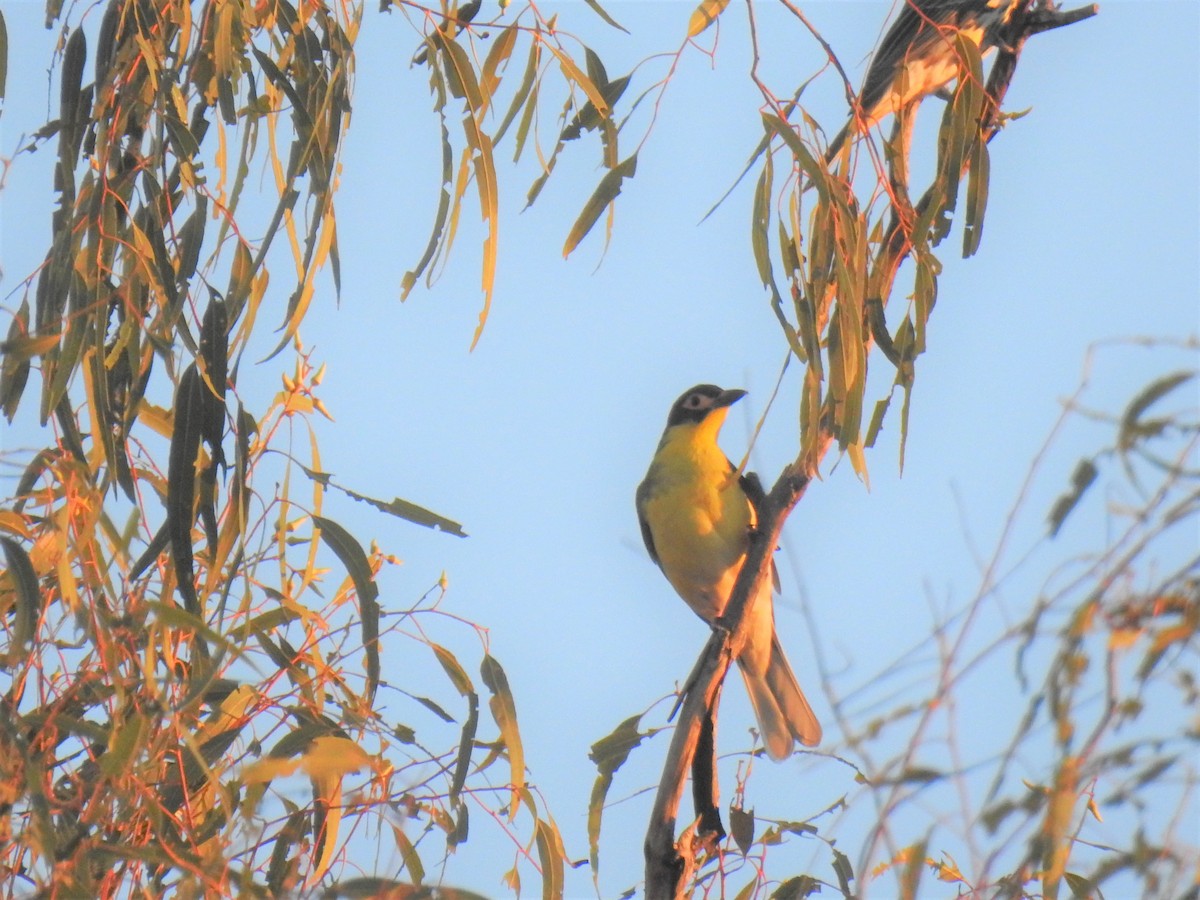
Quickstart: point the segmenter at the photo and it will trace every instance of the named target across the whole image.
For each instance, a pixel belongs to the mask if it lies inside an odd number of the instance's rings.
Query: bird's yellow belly
[[[749,507],[740,491],[706,492],[707,496],[699,497],[692,491],[678,489],[665,491],[648,501],[646,511],[663,571],[677,592],[701,618],[710,622],[722,614],[744,559],[750,524]]]

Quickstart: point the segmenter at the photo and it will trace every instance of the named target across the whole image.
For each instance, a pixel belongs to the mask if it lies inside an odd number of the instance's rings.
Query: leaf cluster
[[[533,867],[545,885],[561,885],[565,854],[553,820],[527,780],[516,705],[502,666],[481,641],[479,676],[471,677],[449,645],[484,634],[440,610],[444,584],[414,603],[385,596],[378,577],[394,558],[360,543],[325,505],[330,492],[449,535],[465,536],[460,524],[407,500],[384,501],[340,485],[322,469],[314,418],[331,418],[319,397],[323,369],[312,364],[299,341],[300,327],[322,286],[341,287],[334,200],[350,102],[361,7],[275,0],[252,5],[108,0],[96,31],[62,14],[56,114],[22,151],[53,156],[52,238],[41,265],[19,286],[0,360],[0,409],[8,420],[33,412],[47,443],[35,453],[5,458],[21,472],[0,510],[0,686],[3,882],[8,894],[44,890],[94,897],[142,891],[276,896],[324,884],[336,892],[362,890],[347,875],[346,845],[370,829],[396,847],[395,877],[376,886],[420,890],[430,870],[468,840],[471,808],[505,824],[519,853],[507,881]],[[263,346],[264,307],[275,301],[278,332],[265,347],[268,359],[291,347],[294,367],[265,407],[247,409],[238,384]],[[456,705],[407,690],[384,649],[425,660],[414,672],[440,673]],[[256,165],[266,174],[266,193],[248,188]]]
[[[442,158],[438,206],[425,251],[401,281],[402,300],[424,276],[428,285],[445,262],[456,239],[465,196],[473,183],[485,229],[481,275],[483,304],[471,347],[479,341],[492,304],[500,245],[500,184],[497,176],[496,151],[512,128],[513,163],[534,146],[541,170],[527,192],[526,207],[531,206],[543,190],[566,146],[592,131],[599,135],[604,176],[568,234],[562,254],[569,255],[608,209],[611,230],[614,201],[624,180],[636,172],[636,154],[620,159],[614,108],[630,83],[630,74],[611,79],[598,54],[559,31],[555,18],[546,19],[532,3],[509,21],[477,22],[478,2],[450,9],[437,25],[422,7],[407,0],[395,0],[401,10],[421,15],[423,43],[413,62],[427,67],[433,106],[440,123]],[[564,87],[552,150],[544,152],[538,125],[547,94],[552,103]],[[519,78],[507,75],[513,57],[526,59]],[[621,28],[594,0],[588,3],[609,26]]]

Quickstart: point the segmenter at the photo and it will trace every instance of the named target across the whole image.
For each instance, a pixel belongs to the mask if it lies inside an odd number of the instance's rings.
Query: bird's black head
[[[725,390],[712,384],[700,384],[686,391],[673,405],[668,416],[667,427],[688,423],[698,423],[705,419],[711,411],[728,407],[746,395],[746,391],[738,389]]]

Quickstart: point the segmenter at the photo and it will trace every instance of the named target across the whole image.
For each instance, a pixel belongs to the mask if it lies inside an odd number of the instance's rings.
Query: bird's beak
[[[712,404],[713,408],[725,408],[730,406],[748,394],[745,390],[737,389],[729,389],[721,392],[714,400]]]

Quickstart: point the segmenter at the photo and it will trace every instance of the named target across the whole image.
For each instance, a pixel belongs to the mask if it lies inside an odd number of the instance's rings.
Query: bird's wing
[[[930,22],[941,22],[952,12],[958,0],[926,0],[919,11],[912,6],[912,0],[903,0],[895,21],[884,36],[870,64],[859,99],[861,107],[868,119],[875,119],[877,107],[884,102],[892,89],[899,68],[908,58],[921,58],[936,41],[943,39],[941,34]]]
[[[648,554],[654,563],[661,568],[661,562],[656,551],[652,533],[647,519],[644,513],[644,506],[650,492],[647,482],[645,480],[637,487],[636,498],[636,508],[641,532]]]
[[[766,493],[759,476],[754,472],[745,472],[739,476],[740,487],[749,499],[756,511],[761,504],[766,498]],[[733,464],[729,463],[732,472]]]

